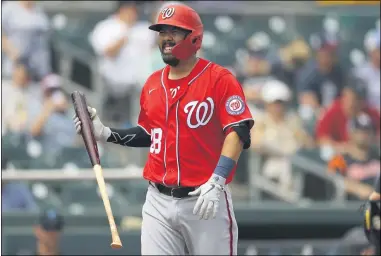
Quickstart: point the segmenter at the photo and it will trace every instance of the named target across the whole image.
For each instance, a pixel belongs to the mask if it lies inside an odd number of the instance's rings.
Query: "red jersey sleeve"
[[[235,77],[230,73],[221,76],[217,82],[216,87],[216,91],[217,95],[216,97],[217,113],[223,130],[226,131],[230,127],[241,122],[248,121],[250,125],[250,129],[253,126],[254,122],[251,114],[246,102],[242,87]]]
[[[149,124],[149,120],[147,115],[147,111],[146,104],[147,104],[146,99],[146,91],[144,86],[143,88],[140,99],[140,111],[138,119],[138,126],[142,127],[146,132],[146,133],[150,135],[151,129]]]

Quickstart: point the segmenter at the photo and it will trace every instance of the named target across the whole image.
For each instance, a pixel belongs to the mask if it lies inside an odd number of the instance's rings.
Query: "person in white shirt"
[[[21,133],[25,131],[27,127],[28,111],[30,99],[39,93],[39,87],[30,80],[30,69],[25,60],[17,59],[13,65],[12,78],[11,80],[2,79],[2,125],[3,129],[2,130],[3,134],[8,132],[13,133]]]
[[[146,29],[150,25],[150,21],[138,21],[138,7],[135,2],[129,1],[120,1],[117,9],[115,13],[104,20],[99,22],[89,36],[89,40],[91,45],[98,56],[99,71],[106,82],[106,113],[112,108],[113,113],[125,113],[125,116],[115,116],[110,118],[119,121],[124,121],[131,118],[131,113],[127,113],[131,110],[129,103],[134,89],[140,89],[150,72],[150,58],[152,49],[155,42],[155,34]]]
[[[50,37],[50,29],[49,18],[41,8],[33,1],[6,1],[2,6],[2,15],[1,19],[2,35],[2,51],[4,55],[2,72],[2,76],[8,78],[12,76],[13,67],[18,59],[23,59],[30,68],[30,75],[33,80],[38,81],[44,76],[51,72],[51,59],[49,43]]]
[[[364,41],[365,47],[368,53],[369,58],[368,62],[361,66],[355,69],[355,74],[366,82],[368,93],[368,103],[379,110],[381,109],[380,106],[380,30],[374,31],[367,36]]]

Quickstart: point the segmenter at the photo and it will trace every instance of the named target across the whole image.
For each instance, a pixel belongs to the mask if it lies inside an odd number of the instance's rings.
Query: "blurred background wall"
[[[252,131],[252,148],[243,153],[232,187],[239,230],[239,255],[271,255],[296,254],[302,255],[372,253],[361,231],[362,218],[358,208],[371,192],[374,180],[380,173],[380,13],[378,1],[235,1],[193,1],[188,3],[200,13],[204,26],[203,48],[198,55],[229,68],[241,82],[256,123]],[[121,5],[116,1],[2,1],[2,246],[3,255],[43,253],[73,255],[105,254],[116,255],[139,254],[141,210],[147,184],[140,176],[147,154],[145,149],[131,149],[113,145],[99,144],[102,165],[105,171],[112,207],[122,234],[124,249],[112,252],[108,244],[110,240],[107,221],[87,155],[80,137],[75,134],[71,119],[73,112],[70,95],[73,90],[83,91],[91,105],[97,108],[104,123],[109,126],[128,127],[136,123],[141,86],[152,72],[164,66],[155,42],[155,34],[147,29],[158,9],[166,1],[126,3]]]

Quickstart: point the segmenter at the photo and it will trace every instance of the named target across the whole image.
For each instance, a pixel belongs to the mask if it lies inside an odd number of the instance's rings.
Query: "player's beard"
[[[175,47],[175,43],[169,42],[163,42],[161,46],[162,47],[159,47],[163,61],[164,63],[169,65],[173,67],[175,67],[179,64],[180,60],[175,57],[170,53],[164,53],[164,47],[168,44],[173,47],[174,45]]]

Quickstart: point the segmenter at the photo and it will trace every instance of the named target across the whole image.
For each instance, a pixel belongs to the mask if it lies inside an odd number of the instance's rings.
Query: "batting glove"
[[[90,108],[92,107],[88,106],[88,111],[93,125],[94,135],[97,141],[101,141],[106,142],[109,137],[110,137],[111,133],[111,132],[110,128],[103,125],[98,116],[95,108]],[[81,121],[79,119],[75,114],[73,118],[75,127],[77,134],[80,134],[82,129],[81,125]]]
[[[226,179],[220,176],[213,174],[211,178],[207,182],[196,189],[196,190],[189,193],[190,196],[199,196],[193,210],[193,214],[199,215],[200,219],[204,219],[207,220],[211,218],[209,217],[215,218],[217,213],[219,209],[220,194],[224,190]]]

